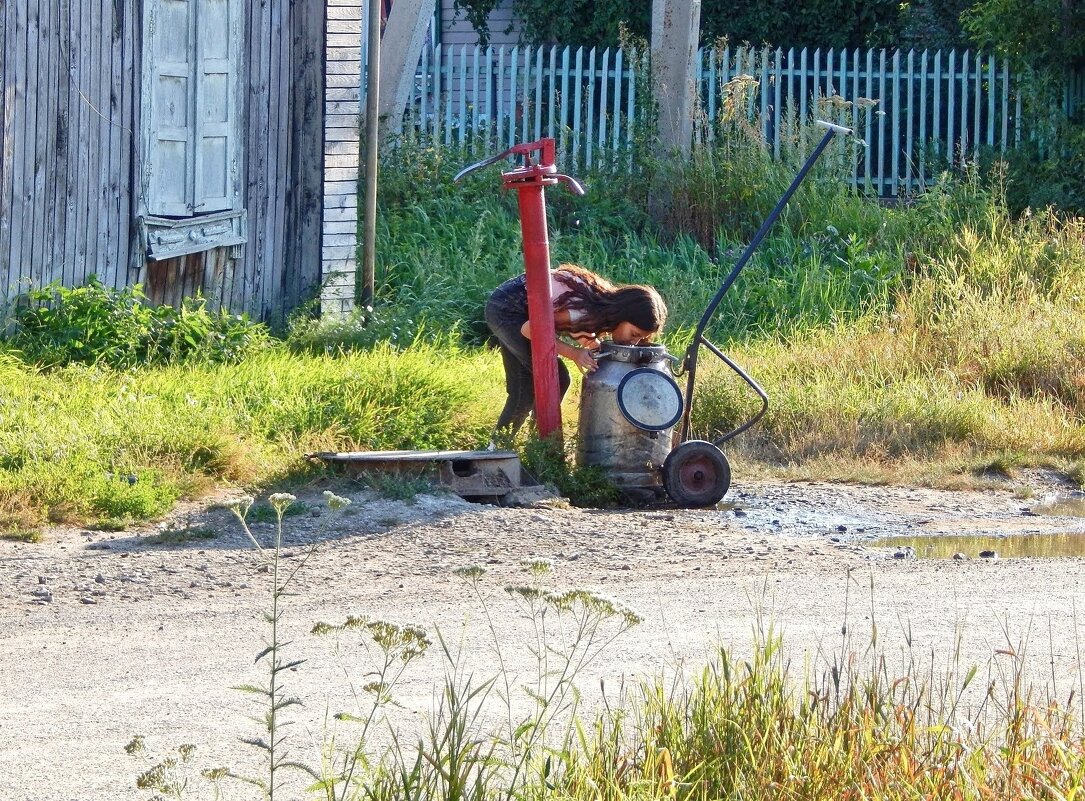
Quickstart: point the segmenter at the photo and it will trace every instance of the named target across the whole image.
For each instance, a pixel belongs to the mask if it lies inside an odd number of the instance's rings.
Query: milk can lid
[[[613,361],[634,364],[648,364],[661,361],[667,357],[667,352],[665,347],[661,345],[622,345],[608,340],[601,343],[600,353]]]
[[[670,428],[681,418],[683,407],[681,392],[676,382],[667,374],[653,368],[638,368],[626,374],[620,382],[616,392],[619,409],[631,424],[643,430],[660,431]]]

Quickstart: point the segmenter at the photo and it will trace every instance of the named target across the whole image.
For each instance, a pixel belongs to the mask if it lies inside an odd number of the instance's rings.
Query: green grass
[[[946,255],[911,278],[891,310],[786,336],[765,337],[736,346],[735,358],[765,385],[773,401],[764,423],[743,441],[748,452],[788,465],[835,456],[843,461],[942,460],[950,470],[1010,458],[1013,466],[1052,465],[1076,475],[1085,453],[1085,327],[1080,312],[1080,293],[1085,287],[1085,221],[1033,217],[1014,223],[995,215],[983,229],[965,227],[950,240]],[[702,432],[729,427],[754,411],[753,398],[722,369],[706,369],[698,393],[695,421]]]
[[[212,484],[261,485],[306,472],[305,452],[328,450],[472,447],[487,439],[494,404],[500,402],[500,379],[488,354],[419,345],[400,352],[383,346],[368,351],[335,356],[298,355],[283,348],[259,354],[233,365],[194,364],[124,372],[77,366],[42,373],[12,360],[0,362],[0,404],[5,418],[0,433],[0,529],[31,529],[48,522],[127,521],[159,517],[179,498],[200,493]]]
[[[840,180],[850,156],[842,149],[816,169],[720,305],[707,332],[769,390],[770,410],[763,423],[728,448],[744,471],[828,478],[966,483],[970,477],[990,478],[992,464],[1052,466],[1078,481],[1085,472],[1085,328],[1085,220],[1038,212],[1011,219],[997,174],[948,177],[909,204],[887,209],[849,190]],[[34,531],[51,520],[114,527],[162,515],[180,498],[195,496],[212,484],[260,486],[308,474],[303,454],[319,450],[476,447],[485,442],[504,397],[497,354],[477,347],[488,337],[482,313],[486,296],[499,281],[523,269],[514,199],[500,192],[497,168],[455,185],[450,177],[470,156],[453,151],[403,148],[382,167],[377,303],[350,318],[316,321],[298,313],[284,343],[242,353],[237,363],[184,362],[123,372],[92,364],[40,370],[0,350],[0,531]],[[809,134],[798,128],[784,162],[773,162],[746,131],[678,168],[646,164],[644,174],[588,175],[586,199],[550,192],[552,261],[576,261],[620,281],[648,282],[660,288],[672,311],[663,341],[681,355],[696,323],[766,209],[787,183]],[[693,420],[698,436],[728,430],[756,409],[755,400],[709,353],[702,354]],[[650,224],[643,208],[652,181],[671,188],[685,217],[673,230]],[[576,385],[566,403],[567,439],[574,439]]]
[[[723,650],[700,674],[682,685],[644,684],[630,714],[604,717],[593,726],[578,728],[579,741],[556,760],[562,767],[540,785],[558,785],[564,798],[795,799],[901,799],[1068,798],[1079,792],[1085,777],[1085,743],[1073,708],[1053,699],[1045,703],[1038,689],[1028,684],[1016,657],[1007,674],[996,675],[978,712],[957,703],[976,676],[976,670],[954,664],[946,676],[923,675],[915,665],[899,675],[877,659],[867,668],[825,669],[823,674],[795,675],[777,638],[757,642],[752,659],[742,660]]]
[[[33,543],[40,542],[42,538],[40,530],[34,530],[12,529],[0,532],[0,540],[7,540],[17,542]]]

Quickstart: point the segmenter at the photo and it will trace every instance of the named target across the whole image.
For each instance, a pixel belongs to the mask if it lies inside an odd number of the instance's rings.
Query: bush
[[[103,285],[94,275],[86,285],[69,289],[56,282],[28,293],[23,304],[16,307],[13,314],[14,330],[7,343],[29,361],[49,368],[75,363],[103,365],[120,369],[185,361],[191,359],[212,362],[234,362],[265,344],[268,338],[266,328],[245,316],[209,311],[203,298],[186,299],[181,308],[149,305],[139,285],[120,290]]]
[[[1001,155],[1007,162],[1007,204],[1011,213],[1018,214],[1029,208],[1039,210],[1051,207],[1073,214],[1085,214],[1085,140],[1085,123],[1076,125],[1066,124],[1060,132],[1057,141],[1045,151],[1035,142],[1026,142],[1016,149]]]

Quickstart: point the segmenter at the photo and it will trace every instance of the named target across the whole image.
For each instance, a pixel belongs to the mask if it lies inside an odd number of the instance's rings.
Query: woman
[[[563,264],[551,272],[551,291],[556,332],[576,342],[572,344],[558,340],[557,355],[573,362],[583,372],[593,371],[597,367],[593,351],[600,346],[600,338],[607,335],[617,344],[636,345],[661,332],[668,310],[655,288],[643,285],[615,285],[598,275],[576,265]],[[504,365],[508,397],[497,423],[496,431],[509,435],[517,432],[534,407],[534,393],[526,281],[525,274],[502,283],[491,295],[486,306],[486,321],[498,341]],[[570,374],[559,358],[558,367],[561,397],[570,386]]]

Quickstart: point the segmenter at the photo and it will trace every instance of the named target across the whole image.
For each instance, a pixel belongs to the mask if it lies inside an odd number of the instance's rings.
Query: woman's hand
[[[597,362],[591,350],[584,348],[573,348],[572,360],[584,373],[592,372],[598,368]]]
[[[593,372],[598,366],[591,350],[573,346],[565,342],[559,341],[557,344],[557,351],[558,355],[573,362],[582,372]]]

